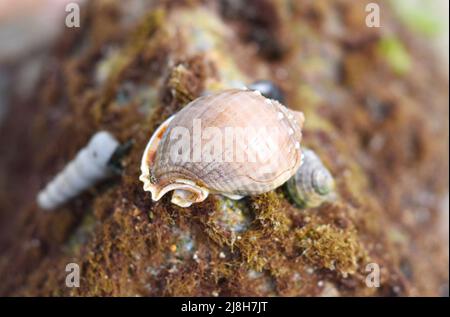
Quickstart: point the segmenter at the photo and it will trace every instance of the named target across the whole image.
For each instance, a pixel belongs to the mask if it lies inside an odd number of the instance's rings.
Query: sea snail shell
[[[311,150],[303,147],[303,163],[292,178],[287,181],[286,186],[291,198],[298,206],[303,208],[310,207],[316,207],[320,205],[331,197],[334,189],[334,181],[332,176],[328,169],[323,164],[318,156]]]
[[[142,157],[140,179],[144,184],[144,190],[151,192],[152,199],[156,201],[170,191],[174,191],[171,202],[182,207],[187,207],[194,203],[204,201],[210,193],[217,193],[236,200],[243,196],[263,193],[271,190],[283,184],[295,173],[302,161],[302,155],[300,147],[304,117],[302,113],[290,110],[277,101],[266,98],[258,91],[232,89],[201,97],[191,102],[175,115],[166,120],[155,132],[149,141]]]
[[[108,162],[116,149],[118,148],[119,143],[112,135],[105,131],[100,131],[93,136],[86,147],[79,151],[76,157],[38,194],[37,199],[38,206],[43,209],[49,210],[57,207],[96,183],[112,174],[108,166]]]

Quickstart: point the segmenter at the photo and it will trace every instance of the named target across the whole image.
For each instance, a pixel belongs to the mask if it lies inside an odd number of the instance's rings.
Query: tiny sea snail
[[[57,207],[92,186],[99,181],[113,175],[115,163],[111,165],[111,158],[114,157],[118,150],[123,150],[118,141],[109,133],[105,131],[100,131],[92,136],[87,146],[80,150],[75,158],[38,194],[37,199],[38,206],[43,209],[49,210]]]
[[[144,190],[151,192],[152,200],[157,201],[167,193],[173,191],[172,203],[184,207],[205,200],[210,193],[221,194],[233,199],[238,199],[244,196],[263,193],[277,188],[294,175],[303,160],[300,146],[304,117],[302,113],[288,109],[276,100],[266,98],[258,91],[230,89],[213,94],[200,97],[190,103],[179,112],[165,121],[155,132],[148,142],[142,158],[140,179],[144,184]]]
[[[331,197],[334,189],[334,181],[331,174],[321,161],[314,151],[303,147],[303,163],[292,178],[288,180],[286,184],[287,190],[291,198],[298,206],[303,208],[312,207],[316,207]]]

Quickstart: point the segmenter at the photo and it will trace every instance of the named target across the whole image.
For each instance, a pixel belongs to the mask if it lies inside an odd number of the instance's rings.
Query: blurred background
[[[25,94],[32,89],[32,85],[37,78],[40,64],[49,48],[65,27],[64,22],[67,13],[65,9],[67,4],[74,3],[83,4],[84,0],[42,0],[38,1],[30,0],[0,0],[0,119],[7,108],[8,86],[12,84],[12,77],[6,73],[9,66],[23,64],[19,69],[18,82],[14,83],[23,85]],[[397,0],[390,2],[399,18],[422,36],[428,39],[430,43],[438,53],[448,70],[449,54],[449,1],[443,0]],[[136,17],[144,11],[146,1],[130,1],[131,6],[127,10],[134,11],[131,15]]]

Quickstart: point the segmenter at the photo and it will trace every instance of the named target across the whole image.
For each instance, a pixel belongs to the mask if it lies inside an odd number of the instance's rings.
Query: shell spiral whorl
[[[334,189],[334,181],[333,177],[327,168],[323,164],[319,157],[311,150],[303,147],[303,163],[295,174],[286,184],[287,189],[293,201],[300,207],[316,207],[329,198]]]
[[[236,199],[242,196],[267,192],[283,184],[293,175],[300,165],[302,156],[300,147],[301,131],[304,120],[303,113],[290,110],[277,101],[266,98],[258,91],[231,89],[201,97],[193,101],[161,125],[152,136],[143,154],[140,179],[144,184],[144,190],[151,192],[153,200],[158,200],[169,191],[174,191],[172,202],[183,207],[189,206],[193,203],[202,201],[211,193],[218,193]]]
[[[111,174],[107,163],[119,145],[119,143],[112,135],[105,131],[100,131],[93,136],[86,147],[79,151],[76,157],[37,195],[37,202],[40,208],[48,210],[53,209],[95,184],[96,182],[105,178]]]

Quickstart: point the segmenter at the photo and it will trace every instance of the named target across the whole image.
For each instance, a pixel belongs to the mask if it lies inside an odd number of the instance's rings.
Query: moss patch
[[[358,263],[364,256],[364,251],[358,240],[358,237],[354,229],[350,229],[344,230],[333,226],[329,224],[324,224],[320,225],[308,225],[296,231],[298,242],[298,246],[303,254],[311,263],[320,268],[325,268],[333,271],[336,270],[345,277],[356,272],[358,268]]]

